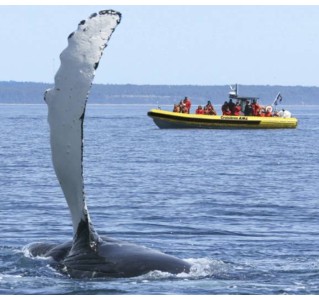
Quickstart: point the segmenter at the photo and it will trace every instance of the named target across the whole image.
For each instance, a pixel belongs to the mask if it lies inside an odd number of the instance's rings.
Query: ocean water
[[[84,170],[86,193],[92,221],[100,234],[151,247],[187,260],[193,264],[192,273],[175,275],[153,272],[136,278],[76,280],[61,274],[51,267],[48,259],[30,258],[25,248],[30,243],[40,241],[54,241],[63,242],[72,238],[72,227],[69,212],[52,167],[49,140],[49,130],[46,118],[47,110],[46,105],[10,105],[0,104],[0,197],[0,294],[319,294],[319,186],[318,182],[319,162],[319,106],[297,106],[287,107],[299,120],[298,128],[287,130],[159,130],[146,115],[151,106],[134,106],[88,105],[85,122]]]

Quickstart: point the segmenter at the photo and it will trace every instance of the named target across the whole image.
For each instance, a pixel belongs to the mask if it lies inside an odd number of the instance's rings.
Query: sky
[[[102,58],[94,80],[95,83],[112,84],[224,85],[235,83],[249,85],[284,85],[319,86],[319,6],[273,5],[151,5],[109,5],[0,5],[1,16],[0,21],[1,54],[0,59],[0,81],[30,81],[51,83],[60,64],[59,55],[67,45],[67,36],[76,29],[79,22],[93,13],[103,9],[113,9],[122,13],[122,20],[112,36]]]

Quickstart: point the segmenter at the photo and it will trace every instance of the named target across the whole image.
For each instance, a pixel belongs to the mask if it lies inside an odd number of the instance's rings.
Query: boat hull
[[[148,112],[148,116],[152,118],[155,124],[162,129],[188,129],[192,128],[209,129],[270,129],[293,128],[297,128],[298,120],[295,118],[269,117],[241,116],[216,116],[206,115],[188,114],[176,113],[157,109],[153,109]]]

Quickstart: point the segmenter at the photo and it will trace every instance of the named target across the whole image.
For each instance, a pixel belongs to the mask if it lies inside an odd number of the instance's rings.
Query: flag
[[[278,93],[278,94],[273,104],[273,105],[277,106],[279,102],[280,103],[282,101],[282,97],[280,93]]]

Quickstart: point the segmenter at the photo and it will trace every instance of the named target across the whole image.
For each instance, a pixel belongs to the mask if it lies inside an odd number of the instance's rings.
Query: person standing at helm
[[[234,104],[231,98],[228,103],[229,110],[230,110],[232,115],[234,115],[235,109],[235,102]]]
[[[244,111],[245,116],[252,116],[253,114],[253,110],[252,106],[248,100],[247,99],[246,104]]]

